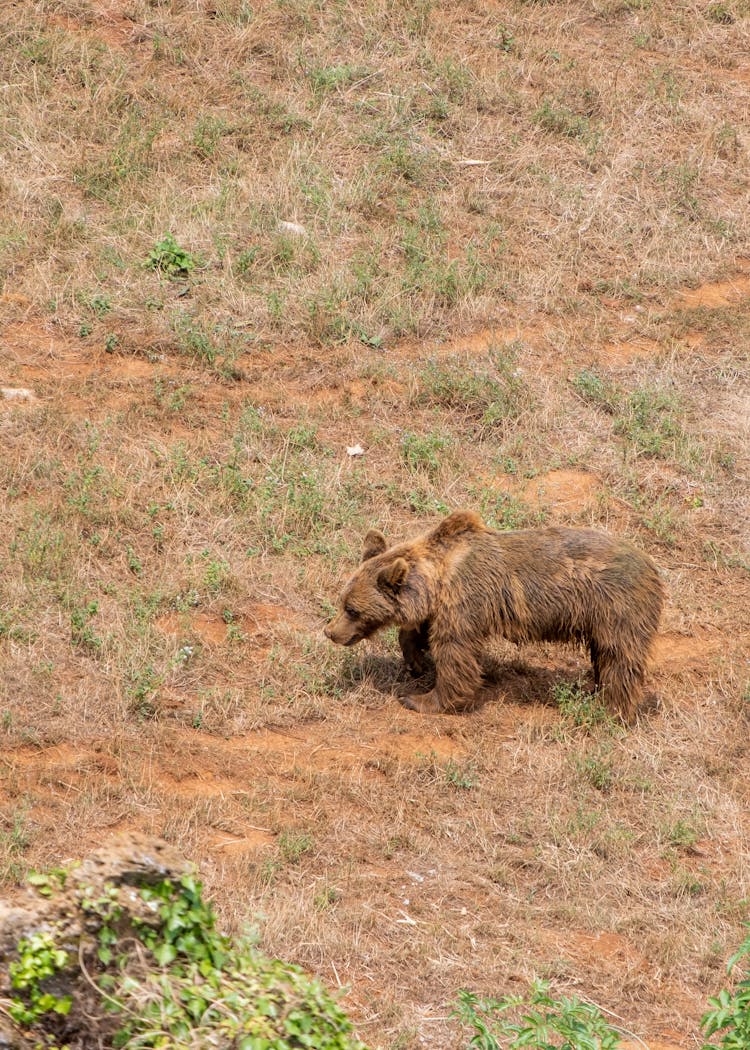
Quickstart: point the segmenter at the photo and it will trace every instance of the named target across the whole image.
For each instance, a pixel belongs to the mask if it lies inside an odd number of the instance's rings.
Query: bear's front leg
[[[434,689],[429,692],[421,694],[409,694],[401,699],[402,704],[409,709],[423,713],[458,712],[474,705],[481,682],[481,669],[478,659],[478,653],[454,640],[442,642],[439,638],[432,637],[431,648],[436,670],[436,684]]]
[[[420,677],[426,673],[430,666],[428,658],[429,644],[429,621],[425,621],[417,628],[400,628],[398,638],[399,643],[407,670],[416,677]]]

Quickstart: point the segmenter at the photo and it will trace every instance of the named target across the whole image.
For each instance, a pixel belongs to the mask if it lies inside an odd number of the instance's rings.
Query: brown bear
[[[484,640],[495,635],[519,644],[534,641],[585,642],[590,652],[596,685],[611,712],[631,722],[642,697],[647,656],[659,622],[665,591],[654,561],[628,543],[593,530],[556,527],[502,532],[486,527],[477,513],[459,510],[420,538],[388,548],[382,533],[372,530],[366,534],[362,563],[342,589],[339,613],[323,632],[335,643],[350,646],[391,624],[400,626],[399,640],[407,667],[415,674],[424,671],[428,649],[435,663],[436,681],[432,691],[404,696],[402,703],[420,712],[458,711],[472,705],[482,681],[480,661]]]

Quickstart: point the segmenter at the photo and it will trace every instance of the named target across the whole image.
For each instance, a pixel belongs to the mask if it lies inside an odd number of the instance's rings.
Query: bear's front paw
[[[399,699],[402,705],[411,710],[422,713],[439,713],[442,709],[439,699],[434,690],[427,693],[421,694],[409,694]]]

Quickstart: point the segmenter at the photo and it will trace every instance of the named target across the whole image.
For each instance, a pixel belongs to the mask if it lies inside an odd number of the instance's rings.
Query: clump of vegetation
[[[415,472],[423,471],[432,477],[438,474],[446,456],[451,448],[451,439],[442,433],[429,433],[420,435],[408,431],[402,436],[401,449],[402,458],[408,469]]]
[[[620,396],[614,384],[606,378],[601,376],[593,369],[583,368],[571,380],[574,389],[581,399],[586,402],[600,408],[609,413],[614,413],[620,400]]]
[[[32,879],[50,911],[43,931],[18,941],[15,960],[9,965],[10,1017],[34,1039],[36,1048],[55,1048],[69,1041],[119,1047],[134,1046],[175,1050],[217,1045],[246,1050],[287,1050],[308,1047],[318,1050],[365,1050],[341,1007],[319,982],[294,965],[266,957],[246,939],[232,940],[217,929],[214,909],[203,897],[201,884],[191,873],[155,879],[152,871],[132,886],[132,873],[122,877],[122,886],[106,880],[93,887],[81,876],[58,871],[49,876],[37,875]],[[71,899],[76,905],[71,923]]]
[[[494,428],[503,422],[516,419],[531,402],[530,392],[512,352],[491,350],[485,363],[476,364],[467,360],[454,359],[428,362],[419,376],[419,392],[416,399],[418,405],[435,405],[460,411],[486,428]]]
[[[589,692],[581,681],[572,683],[566,682],[557,683],[552,690],[553,698],[564,718],[573,726],[583,728],[588,732],[592,731],[596,726],[603,725],[613,726],[614,722],[606,707],[600,694]]]
[[[743,976],[736,985],[733,991],[722,989],[717,996],[709,999],[710,1010],[702,1017],[702,1026],[708,1039],[718,1034],[721,1041],[706,1044],[702,1050],[745,1050],[750,1044],[750,970],[746,964]],[[750,957],[750,933],[727,963],[727,972],[731,976],[741,959]]]
[[[156,270],[169,277],[176,277],[187,276],[197,265],[196,258],[178,244],[173,234],[167,232],[154,246],[148,255],[145,264],[146,268]]]
[[[527,996],[481,997],[467,990],[460,990],[454,1016],[473,1032],[467,1047],[483,1050],[519,1050],[524,1047],[534,1050],[615,1050],[620,1044],[620,1036],[606,1021],[599,1009],[574,997],[553,998],[549,993],[549,983],[535,979]]]
[[[71,1011],[72,995],[59,996],[50,991],[43,990],[45,981],[52,978],[68,965],[69,953],[56,946],[53,936],[48,932],[37,932],[27,939],[21,939],[18,944],[18,959],[9,968],[12,988],[19,993],[13,997],[8,1012],[11,1018],[22,1027],[31,1027],[47,1013],[65,1016]]]
[[[636,388],[628,395],[616,420],[614,428],[615,433],[624,436],[638,454],[653,457],[664,457],[674,452],[676,443],[681,435],[681,428],[678,416],[680,408],[676,395],[668,391],[645,386]]]

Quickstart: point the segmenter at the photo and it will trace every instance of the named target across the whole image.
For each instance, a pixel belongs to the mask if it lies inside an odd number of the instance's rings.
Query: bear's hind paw
[[[422,713],[439,713],[442,709],[440,702],[434,691],[422,694],[409,694],[399,698],[402,705],[411,710]]]

